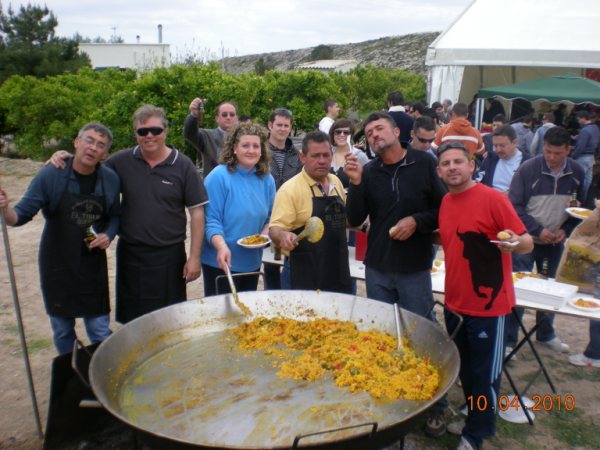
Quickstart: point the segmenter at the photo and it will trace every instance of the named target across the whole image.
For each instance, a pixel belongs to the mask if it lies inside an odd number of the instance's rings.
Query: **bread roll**
[[[503,240],[510,239],[511,236],[510,233],[509,233],[505,231],[500,231],[499,233],[498,231],[497,237],[499,240]]]

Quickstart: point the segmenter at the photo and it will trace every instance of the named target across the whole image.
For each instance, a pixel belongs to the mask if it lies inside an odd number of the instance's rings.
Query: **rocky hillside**
[[[430,33],[419,33],[400,36],[383,37],[378,39],[355,43],[339,45],[327,45],[333,49],[333,59],[355,59],[361,64],[371,64],[378,67],[386,67],[406,70],[418,73],[425,74],[425,56],[428,45],[433,42],[439,33],[434,32]],[[301,49],[225,58],[222,62],[229,73],[240,73],[254,71],[256,63],[261,57],[267,67],[283,71],[291,69],[297,64],[311,61],[310,55],[314,47]]]

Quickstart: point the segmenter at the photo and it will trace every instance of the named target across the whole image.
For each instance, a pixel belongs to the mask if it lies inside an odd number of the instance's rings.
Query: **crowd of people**
[[[236,242],[252,234],[268,234],[276,250],[284,255],[283,265],[264,264],[265,289],[306,289],[356,293],[348,262],[348,244],[353,231],[368,231],[368,244],[364,262],[367,298],[398,305],[429,320],[434,320],[430,269],[439,243],[443,247],[446,264],[445,323],[458,348],[461,362],[460,378],[465,398],[482,395],[491,406],[497,402],[503,359],[514,356],[518,328],[511,312],[522,316],[522,309],[515,308],[512,270],[536,271],[554,277],[566,240],[578,221],[565,213],[565,207],[574,200],[584,206],[600,188],[592,173],[600,139],[600,131],[587,110],[576,112],[580,127],[571,152],[572,135],[547,112],[536,131],[530,115],[511,125],[496,103],[489,116],[493,132],[483,136],[469,119],[469,106],[461,102],[405,103],[401,91],[388,94],[386,111],[373,112],[362,123],[341,117],[342,106],[333,98],[324,102],[324,116],[314,131],[305,134],[300,150],[292,144],[293,112],[281,107],[273,110],[265,127],[250,120],[241,122],[235,102],[220,102],[215,111],[216,128],[202,128],[203,98],[192,99],[184,126],[184,137],[197,151],[197,164],[167,143],[169,124],[163,109],[144,104],[133,115],[132,128],[138,144],[108,156],[113,135],[102,123],[84,125],[73,142],[74,154],[59,150],[36,176],[21,200],[11,208],[7,193],[0,190],[0,206],[9,225],[23,226],[41,209],[46,221],[40,247],[41,289],[59,354],[73,350],[75,318],[83,318],[90,342],[98,342],[110,335],[108,276],[105,251],[118,234],[116,257],[116,319],[120,324],[186,299],[186,284],[202,277],[206,296],[230,291],[224,277],[231,271],[238,291],[257,290],[262,262],[262,248],[243,248]],[[495,410],[471,408],[460,431],[459,449],[478,449],[495,431]],[[600,326],[590,321],[590,342],[585,352],[568,358],[573,365],[600,367]],[[538,342],[560,353],[570,349],[555,333],[552,314],[538,314]],[[442,435],[446,430],[445,397],[430,410],[425,429],[431,435]],[[323,238],[317,242],[296,239],[310,217],[319,217],[324,225]],[[185,249],[188,213],[190,220],[190,247]],[[491,244],[499,232],[507,234],[500,244]],[[456,314],[463,316],[461,327]]]

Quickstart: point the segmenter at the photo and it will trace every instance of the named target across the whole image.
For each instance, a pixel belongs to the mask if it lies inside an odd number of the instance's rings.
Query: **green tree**
[[[73,72],[82,67],[91,65],[89,59],[86,55],[79,55],[77,42],[71,39],[59,38],[55,36],[55,29],[58,24],[56,17],[48,8],[29,4],[25,6],[21,6],[18,13],[14,12],[11,6],[5,14],[0,5],[0,84],[13,75],[29,75],[39,77],[55,75],[66,72]]]
[[[311,131],[323,114],[322,106],[325,99],[336,98],[345,110],[357,112],[362,118],[372,111],[384,108],[387,94],[394,90],[401,90],[407,100],[416,100],[425,96],[425,81],[422,76],[398,70],[361,66],[347,73],[308,71],[283,72],[271,70],[261,76],[251,72],[238,75],[222,72],[217,63],[190,65],[176,65],[139,74],[134,71],[109,70],[97,72],[85,67],[77,72],[39,78],[31,76],[13,76],[0,86],[0,113],[3,123],[1,132],[15,134],[20,155],[44,160],[57,148],[69,148],[78,128],[88,121],[99,121],[110,127],[114,134],[113,150],[135,145],[131,121],[132,114],[142,104],[151,103],[164,108],[170,122],[168,142],[195,159],[195,152],[183,139],[182,130],[190,101],[195,97],[206,98],[205,128],[215,127],[214,115],[217,105],[223,101],[233,101],[238,105],[240,114],[248,115],[258,122],[265,124],[272,110],[283,106],[293,112],[295,131]]]
[[[333,59],[334,55],[334,51],[332,47],[325,45],[321,44],[313,49],[310,55],[310,60],[314,61],[315,60],[322,60]]]

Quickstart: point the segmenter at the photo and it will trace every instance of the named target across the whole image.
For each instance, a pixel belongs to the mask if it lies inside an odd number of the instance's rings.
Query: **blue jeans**
[[[264,263],[263,266],[265,290],[277,290],[281,289],[281,266],[277,264]]]
[[[77,337],[75,331],[75,318],[67,318],[56,316],[49,316],[51,327],[53,331],[53,339],[59,355],[72,352],[74,343]],[[103,341],[112,333],[109,327],[110,316],[108,314],[99,316],[83,318],[84,323],[89,340],[92,344]]]
[[[593,167],[595,160],[594,154],[586,154],[580,156],[575,159],[585,170],[584,185],[584,192],[586,196],[589,188],[591,184],[593,175]]]
[[[410,273],[392,272],[381,272],[367,266],[365,273],[367,297],[373,299],[389,303],[398,303],[400,307],[426,318],[433,319],[431,311],[433,306],[433,299],[430,270],[419,271]]]
[[[285,256],[283,268],[281,272],[281,289],[287,290],[291,290],[291,276],[289,258]]]
[[[531,272],[535,263],[538,272],[541,272],[545,260],[547,260],[548,268],[548,276],[554,279],[564,247],[563,244],[554,245],[534,244],[534,248],[532,252],[528,254],[512,254],[513,271],[518,271]],[[548,342],[556,337],[553,325],[554,317],[554,313],[536,312],[536,323],[540,325],[536,331],[536,339],[541,342]],[[511,314],[506,322],[506,345],[510,347],[514,347],[518,340],[518,333],[519,329],[518,322]],[[524,309],[519,307],[515,307],[515,311],[522,321]]]

